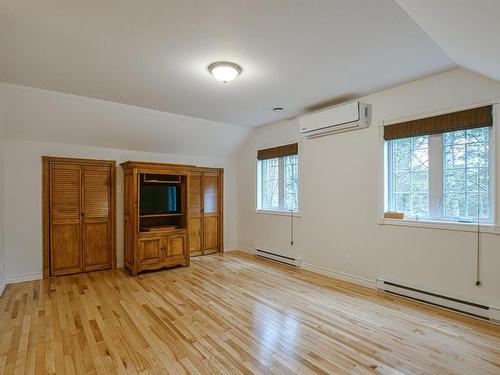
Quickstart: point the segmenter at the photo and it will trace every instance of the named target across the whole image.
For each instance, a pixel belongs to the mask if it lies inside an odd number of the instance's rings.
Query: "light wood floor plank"
[[[191,268],[178,268],[131,277],[122,270],[94,272],[40,281],[9,285],[0,300],[0,374],[319,374],[500,374],[500,326],[380,293],[338,280],[268,262],[243,253],[232,253],[224,256],[216,255],[192,259]]]

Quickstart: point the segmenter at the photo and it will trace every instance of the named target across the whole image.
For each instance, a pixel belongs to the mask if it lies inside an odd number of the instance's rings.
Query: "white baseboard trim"
[[[376,281],[344,273],[330,269],[326,268],[303,262],[301,269],[307,270],[316,273],[336,279],[345,281],[362,286],[372,289],[376,289]],[[255,249],[253,248],[242,246],[238,246],[232,250],[237,250],[245,252],[250,254],[255,255]]]
[[[356,276],[325,268],[306,263],[303,263],[302,266],[303,269],[323,275],[355,284],[369,288],[376,289],[376,281]]]
[[[13,276],[7,276],[5,279],[5,284],[12,284],[36,280],[41,280],[43,277],[42,272],[34,272],[36,273],[31,273]]]
[[[253,248],[241,246],[239,246],[238,250],[254,255],[255,253],[255,249]]]
[[[234,247],[224,247],[224,251],[225,253],[228,252],[236,251],[240,250],[240,248],[236,246]]]
[[[247,253],[251,254],[255,254],[255,249],[242,246],[236,246],[234,247],[229,247],[224,249],[225,252],[238,251],[246,252]]]

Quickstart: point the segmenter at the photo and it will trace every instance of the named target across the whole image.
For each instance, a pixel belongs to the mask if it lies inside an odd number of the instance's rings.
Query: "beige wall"
[[[381,173],[380,163],[381,135],[380,121],[419,115],[500,98],[500,83],[462,69],[451,71],[362,98],[362,102],[371,104],[373,112],[371,128],[308,140],[299,137],[297,120],[286,121],[257,129],[250,137],[239,157],[238,172],[239,189],[238,242],[243,247],[270,250],[301,258],[310,266],[353,276],[369,283],[377,278],[398,281],[462,298],[500,307],[500,234],[482,234],[482,274],[484,286],[480,288],[474,287],[475,275],[476,234],[469,232],[379,225]],[[294,247],[290,246],[290,217],[255,213],[255,158],[257,149],[286,143],[299,140],[299,168],[302,218],[296,218]],[[500,162],[496,163],[496,174],[500,176]],[[347,256],[352,256],[352,265],[347,265]],[[498,152],[500,136],[497,135],[496,141]],[[500,188],[496,199],[500,202]]]
[[[64,144],[39,142],[7,140],[5,144],[5,226],[6,272],[7,282],[12,282],[39,277],[42,269],[42,255],[41,186],[42,176],[41,159],[43,155],[115,160],[119,163],[129,160],[154,161],[161,162],[190,164],[225,168],[224,200],[225,212],[225,236],[224,240],[226,249],[236,246],[236,226],[235,188],[236,183],[233,163],[226,160],[203,157],[193,157],[123,150]],[[117,167],[117,174],[117,199],[117,266],[123,266],[123,176],[121,167]]]

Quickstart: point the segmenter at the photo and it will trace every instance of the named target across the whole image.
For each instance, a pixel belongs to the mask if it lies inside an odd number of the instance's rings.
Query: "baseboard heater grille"
[[[407,298],[432,305],[475,317],[492,321],[496,323],[500,323],[500,309],[487,306],[446,296],[418,289],[400,284],[379,279],[376,280],[377,289],[391,294]]]
[[[255,251],[255,255],[278,262],[289,265],[299,268],[302,266],[302,260],[291,257],[286,256],[276,253],[267,251],[260,249],[256,249]]]

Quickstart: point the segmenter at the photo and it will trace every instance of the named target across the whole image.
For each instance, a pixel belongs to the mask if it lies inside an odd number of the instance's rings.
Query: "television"
[[[140,214],[144,215],[161,214],[176,213],[180,212],[180,187],[171,185],[141,185],[140,190]]]

